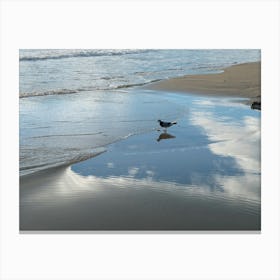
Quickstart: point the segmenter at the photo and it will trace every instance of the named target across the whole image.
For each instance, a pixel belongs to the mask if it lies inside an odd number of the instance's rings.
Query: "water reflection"
[[[139,179],[135,177],[139,170],[131,168],[130,176],[111,176],[104,178],[91,175],[87,176],[80,175],[68,168],[54,171],[48,174],[38,174],[38,178],[25,178],[21,179],[20,220],[22,230],[256,230],[260,229],[260,205],[257,199],[248,199],[247,194],[242,195],[237,191],[249,186],[254,187],[256,183],[254,180],[240,180],[236,178],[224,177],[224,182],[228,183],[234,191],[230,193],[219,190],[211,191],[201,184],[195,185],[185,185],[167,181],[159,181],[153,178],[153,172],[146,172],[146,176]]]
[[[129,138],[112,146],[108,152],[86,161],[75,164],[71,167],[73,171],[82,176],[92,176],[118,182],[120,178],[129,185],[138,185],[125,179],[132,178],[140,182],[148,179],[151,184],[156,185],[160,182],[166,182],[172,185],[176,184],[186,188],[190,186],[204,189],[205,193],[218,196],[222,194],[230,196],[242,196],[249,200],[260,200],[260,175],[259,148],[258,121],[251,118],[246,118],[243,127],[232,123],[218,121],[214,118],[211,119],[209,114],[203,116],[193,112],[192,118],[185,120],[186,127],[179,127],[174,130],[179,137],[175,138],[172,134],[163,133],[163,139],[174,139],[170,141],[163,141],[161,145],[157,145],[156,142],[151,141],[156,132]]]
[[[212,105],[215,110],[201,110],[193,109],[190,120],[193,125],[200,127],[210,141],[208,148],[216,157],[215,163],[217,170],[221,170],[226,167],[224,159],[229,158],[233,159],[236,169],[240,171],[232,176],[223,176],[220,171],[213,174],[212,178],[217,184],[222,186],[224,192],[230,195],[234,194],[240,196],[245,197],[249,200],[255,200],[260,202],[261,185],[260,142],[261,137],[260,133],[260,114],[256,112],[252,114],[244,105],[239,104],[235,104],[233,110],[231,105],[229,111],[225,113],[224,110],[219,111],[219,107],[214,105],[213,101],[199,103],[197,102],[201,107]],[[226,107],[226,102],[220,106]]]
[[[161,133],[157,139],[158,142],[162,140],[170,139],[175,138],[177,137],[166,132],[162,132],[164,133]]]
[[[240,117],[238,121],[221,118],[210,112],[202,112],[194,111],[191,118],[193,124],[201,127],[211,142],[209,145],[209,149],[215,154],[222,157],[227,157],[229,156],[235,160],[241,170],[247,172],[260,173],[260,118],[245,115]]]
[[[189,114],[177,121],[180,125],[170,128],[171,133],[164,132],[159,135],[156,131],[127,138],[126,140],[114,143],[108,147],[108,151],[94,158],[75,164],[68,168],[28,177],[21,178],[21,229],[135,229],[169,229],[260,230],[260,125],[259,112],[253,111],[242,105],[227,106],[224,102],[220,107],[213,102],[202,102],[188,99]],[[171,141],[158,142],[171,138]]]
[[[194,99],[192,104],[195,104],[187,118],[180,119],[180,126],[172,128],[172,134],[164,132],[157,137],[157,142],[168,139],[174,139],[170,141],[165,141],[159,146],[152,143],[149,135],[138,136],[117,144],[110,152],[92,160],[72,166],[72,170],[83,176],[92,175],[106,179],[111,178],[132,178],[136,180],[150,180],[154,186],[161,182],[183,186],[187,189],[191,186],[217,197],[222,196],[238,201],[242,198],[251,203],[252,201],[260,203],[260,119],[257,111],[252,113],[246,106],[232,102],[227,105],[226,101],[216,104],[212,99],[205,103],[205,100]],[[104,167],[110,163],[118,167],[109,170]]]

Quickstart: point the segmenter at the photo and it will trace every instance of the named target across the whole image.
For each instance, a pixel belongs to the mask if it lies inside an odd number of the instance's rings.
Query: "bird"
[[[172,126],[173,125],[178,123],[176,122],[165,122],[161,120],[158,120],[159,123],[161,127],[165,128],[165,129]]]

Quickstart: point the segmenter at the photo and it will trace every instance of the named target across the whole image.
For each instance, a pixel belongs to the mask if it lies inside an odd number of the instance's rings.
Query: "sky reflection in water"
[[[90,176],[94,178],[104,178],[104,186],[115,179],[119,184],[122,177],[121,187],[134,187],[140,179],[154,186],[158,183],[168,184],[188,188],[196,188],[215,196],[242,197],[249,200],[260,202],[260,112],[252,111],[246,106],[230,100],[222,101],[215,98],[208,100],[197,97],[189,97],[173,94],[172,99],[188,108],[186,115],[178,120],[178,125],[168,129],[167,134],[162,131],[157,131],[147,134],[135,136],[114,144],[110,146],[107,152],[95,158],[73,165],[72,170],[82,176]]]
[[[161,129],[135,135],[107,146],[107,151],[91,159],[74,164],[68,168],[63,167],[42,171],[34,175],[28,175],[21,178],[20,210],[22,230],[159,230],[260,230],[260,112],[249,109],[249,107],[228,99],[198,97],[176,94],[161,93],[157,96],[153,94],[155,101],[158,97],[170,111],[178,109],[177,125],[171,127],[166,132]],[[104,124],[110,120],[104,119]],[[136,101],[134,109],[138,107]]]

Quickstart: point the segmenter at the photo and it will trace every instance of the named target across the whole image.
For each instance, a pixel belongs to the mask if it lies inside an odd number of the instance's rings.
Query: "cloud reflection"
[[[246,172],[260,172],[260,119],[249,116],[245,116],[240,123],[218,119],[212,113],[194,112],[192,116],[192,123],[195,125],[201,126],[208,137],[213,143],[209,144],[209,148],[214,154],[225,157],[229,156],[234,158],[241,169]]]
[[[260,200],[260,174],[261,170],[260,165],[260,118],[249,116],[244,116],[241,120],[241,122],[235,122],[232,120],[220,118],[209,112],[193,112],[191,120],[193,124],[201,127],[211,142],[208,146],[212,153],[216,154],[222,158],[226,157],[230,157],[234,159],[237,165],[244,173],[238,176],[222,176],[217,173],[212,176],[217,184],[223,186],[224,191],[231,195],[245,196],[251,199]]]
[[[103,178],[94,176],[82,176],[74,172],[69,167],[49,174],[43,174],[28,181],[23,180],[21,184],[20,215],[20,230],[84,230],[133,229],[148,230],[152,229],[171,230],[179,229],[192,230],[259,230],[260,226],[259,214],[260,208],[259,201],[251,197],[240,196],[239,189],[242,191],[243,184],[255,184],[256,182],[243,181],[246,177],[235,180],[236,178],[224,178],[232,191],[237,189],[237,193],[213,192],[201,185],[184,185],[173,182],[156,181],[151,178],[151,173],[145,178],[138,179],[124,176]]]

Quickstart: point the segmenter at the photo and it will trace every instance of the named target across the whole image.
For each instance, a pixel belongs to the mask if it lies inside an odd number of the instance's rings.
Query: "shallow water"
[[[235,99],[207,98],[182,94],[137,90],[120,98],[126,105],[120,110],[111,112],[112,108],[105,112],[122,115],[112,119],[108,125],[110,129],[116,120],[116,130],[122,135],[126,128],[121,122],[135,122],[138,130],[135,135],[106,146],[107,151],[93,158],[72,165],[44,171],[21,178],[21,230],[29,230],[157,230],[260,230],[260,207],[261,203],[260,190],[260,112],[252,110]],[[177,120],[178,124],[165,131],[157,131],[156,118]],[[106,122],[99,119],[94,125],[103,132],[109,119],[107,115]],[[80,106],[86,108],[85,121],[88,116],[88,106]],[[96,115],[104,117],[105,111]]]
[[[103,230],[107,229],[124,230],[136,229],[141,230],[260,230],[260,176],[260,112],[252,110],[242,103],[247,100],[203,97],[147,90],[136,86],[162,79],[190,74],[215,73],[233,64],[260,60],[260,50],[20,50],[19,75],[20,117],[20,229],[25,230]],[[158,130],[158,119],[179,122],[166,132]]]
[[[89,50],[83,49],[68,49],[54,50],[56,49],[44,50],[39,49],[37,50],[20,50],[19,54],[20,58],[19,78],[20,82],[19,87],[20,97],[24,97],[40,95],[62,95],[80,92],[85,94],[87,91],[106,90],[110,90],[124,88],[129,88],[136,85],[142,85],[156,80],[185,75],[186,74],[196,74],[216,72],[220,72],[224,67],[239,63],[256,61],[260,61],[260,50],[244,50],[240,49],[234,50],[189,50],[177,49],[149,50],[141,49],[127,50],[123,49],[119,50],[93,49]]]
[[[68,164],[74,162],[90,157],[95,154],[105,150],[106,145],[133,135],[153,130],[157,127],[156,119],[160,118],[175,119],[184,114],[185,107],[179,104],[171,103],[157,92],[151,92],[143,90],[135,91],[130,90],[129,92],[107,91],[90,92],[87,94],[75,94],[67,96],[55,96],[33,97],[20,100],[20,168],[21,174],[25,174],[56,165]]]
[[[81,50],[77,49],[51,50],[37,50],[20,50],[19,73],[19,96],[25,98],[20,98],[20,175],[56,166],[76,162],[90,157],[105,150],[108,144],[135,134],[151,131],[156,128],[156,122],[158,118],[174,120],[183,116],[188,107],[177,102],[178,98],[164,97],[158,93],[139,89],[134,85],[142,85],[157,80],[180,76],[187,74],[196,74],[220,72],[224,67],[238,63],[260,60],[260,50],[142,50]]]

